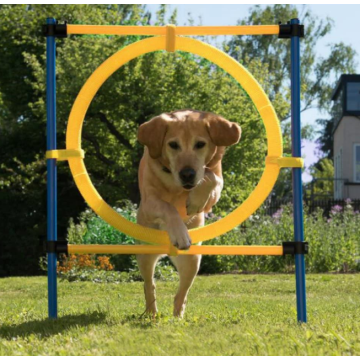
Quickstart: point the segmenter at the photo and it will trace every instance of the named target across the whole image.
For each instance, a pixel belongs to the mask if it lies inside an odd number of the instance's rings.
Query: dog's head
[[[229,121],[213,113],[189,110],[180,110],[170,113],[164,113],[141,125],[138,131],[138,138],[139,142],[147,147],[150,155],[153,159],[157,159],[167,168],[171,171],[175,184],[179,185],[188,190],[194,187],[204,176],[205,167],[211,167],[221,160],[225,147],[237,143],[240,139],[241,133],[241,129],[238,124]]]

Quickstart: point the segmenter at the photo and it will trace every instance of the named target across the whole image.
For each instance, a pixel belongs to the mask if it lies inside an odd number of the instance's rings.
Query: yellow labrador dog
[[[162,114],[141,125],[138,131],[138,141],[146,147],[139,168],[139,181],[141,200],[137,216],[137,222],[144,226],[164,230],[168,232],[171,243],[179,249],[188,249],[191,245],[188,229],[204,226],[204,213],[210,212],[219,199],[223,185],[221,161],[226,147],[239,142],[241,130],[238,124],[229,121],[213,113],[190,110],[179,110],[169,113]],[[182,255],[171,258],[179,273],[180,279],[179,288],[174,301],[174,315],[182,317],[184,313],[187,295],[200,266],[201,255]],[[153,277],[156,264],[161,255],[137,255],[137,261],[143,278],[147,312],[154,314],[157,312],[155,292],[155,285]]]

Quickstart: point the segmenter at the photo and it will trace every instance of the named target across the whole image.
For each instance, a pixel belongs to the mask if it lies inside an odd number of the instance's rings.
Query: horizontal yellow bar
[[[241,26],[205,26],[185,27],[187,26],[180,27],[176,27],[176,34],[179,35],[279,35],[279,25],[243,25]]]
[[[80,149],[64,149],[62,150],[50,150],[46,151],[46,158],[49,159],[57,159],[57,161],[65,161],[69,159],[70,158],[81,158],[83,159],[85,155],[84,150]]]
[[[240,26],[182,26],[176,27],[176,35],[254,35],[279,35],[279,25],[242,25]],[[71,25],[67,24],[67,34],[92,34],[115,35],[166,35],[166,26],[127,26],[105,25]]]
[[[279,165],[280,168],[303,168],[304,166],[304,159],[299,157],[281,157],[267,156],[266,159],[265,163],[268,164],[275,164]]]
[[[192,255],[196,254],[209,255],[275,255],[279,256],[283,255],[283,246],[203,246],[197,246],[195,245],[191,246],[189,250],[176,250],[173,246],[165,245],[156,246],[148,245],[68,245],[68,253],[89,254],[160,254],[183,255]]]

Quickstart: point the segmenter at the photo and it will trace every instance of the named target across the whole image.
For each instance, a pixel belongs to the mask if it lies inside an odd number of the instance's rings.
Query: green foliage
[[[220,69],[209,62],[187,53],[179,52],[175,54],[163,52],[155,52],[140,57],[129,62],[109,78],[97,94],[89,109],[83,130],[84,148],[86,155],[86,165],[95,185],[103,197],[115,207],[120,199],[129,199],[136,203],[140,202],[137,181],[137,170],[143,148],[136,142],[136,132],[139,125],[162,112],[185,108],[191,108],[218,113],[231,120],[239,122],[243,129],[243,140],[237,150],[231,150],[224,163],[224,170],[235,174],[227,182],[228,189],[233,188],[232,199],[224,196],[222,208],[229,207],[245,198],[259,178],[266,150],[263,127],[259,117],[250,100],[235,81]],[[77,94],[86,80],[99,65],[115,52],[132,42],[139,40],[142,37],[74,36],[60,42],[57,53],[58,95],[59,143],[64,145],[64,138],[66,119]],[[44,57],[25,53],[25,61],[35,80],[30,82],[39,98],[30,103],[34,113],[41,118],[45,118],[44,96],[45,86],[44,65]],[[260,82],[267,86],[268,73],[261,65],[260,60],[250,65],[249,69]],[[280,114],[284,109],[284,104],[274,104]],[[234,157],[242,159],[240,167],[235,165]],[[159,21],[163,22],[163,9]],[[251,168],[249,173],[245,174],[247,168]],[[238,186],[240,179],[243,186]]]
[[[326,114],[326,118],[316,120],[320,128],[317,140],[321,151],[332,160],[333,142],[332,136],[333,128],[333,111],[331,101],[331,95],[337,80],[341,74],[351,74],[356,72],[358,54],[353,47],[345,43],[346,39],[338,43],[328,43],[327,45],[330,49],[329,55],[325,58],[321,53],[315,52],[320,41],[324,41],[334,28],[334,22],[329,18],[319,18],[313,14],[309,8],[305,6],[282,4],[263,6],[258,5],[253,7],[247,17],[238,21],[238,25],[255,25],[284,23],[290,19],[298,17],[305,28],[305,37],[301,39],[300,45],[301,67],[301,112],[315,107]],[[290,76],[290,41],[281,41],[275,36],[235,36],[226,44],[226,48],[232,56],[247,66],[255,60],[261,59],[262,63],[268,68],[270,86],[266,91],[271,100],[286,104],[290,102],[289,80]],[[291,180],[289,171],[282,171],[273,192],[279,197],[287,197],[291,192],[290,186]],[[282,122],[284,141],[284,149],[286,153],[290,153],[290,125],[288,119],[290,115],[290,108],[284,107],[285,114],[277,114]],[[302,128],[302,138],[312,140],[315,136],[313,126],[307,125]]]
[[[333,207],[329,219],[324,218],[321,209],[309,215],[305,209],[304,218],[305,241],[309,241],[309,253],[306,257],[306,268],[308,272],[337,272],[360,271],[360,231],[357,225],[360,220],[359,212],[354,212],[349,202],[344,209],[337,205]],[[208,244],[217,245],[281,245],[282,241],[292,241],[294,232],[292,211],[290,206],[286,206],[279,210],[271,217],[259,214],[252,216],[243,225],[220,237],[212,240]],[[250,272],[294,272],[294,259],[289,256],[285,257],[269,256],[204,256],[201,269],[207,273],[215,273],[231,271]]]
[[[24,196],[20,193],[9,191],[4,191],[0,193],[0,218],[1,224],[0,247],[0,277],[15,275],[35,274],[40,274],[38,263],[41,250],[38,237],[39,229],[43,229],[45,221],[44,215],[46,208],[38,207],[35,212],[33,204],[39,202],[40,191],[35,191]]]
[[[135,244],[134,239],[125,234],[118,231],[99,217],[92,211],[89,209],[79,215],[79,223],[75,224],[74,220],[70,219],[67,239],[70,244],[107,244],[111,245],[116,244]],[[127,201],[125,206],[116,208],[115,209],[119,214],[132,222],[136,223],[136,206]]]
[[[160,313],[153,319],[143,314],[145,308],[142,282],[104,283],[80,282],[63,282],[59,284],[59,317],[56,321],[47,318],[46,277],[0,279],[1,296],[0,307],[0,355],[29,355],[36,356],[63,355],[90,355],[99,356],[114,355],[151,356],[177,355],[226,356],[243,355],[281,356],[360,355],[360,274],[336,275],[308,275],[306,279],[308,314],[308,323],[300,325],[296,321],[295,276],[291,275],[230,275],[197,277],[188,296],[187,311],[183,321],[172,317],[173,299],[178,287],[177,281],[157,281],[157,302]]]
[[[333,197],[334,191],[334,183],[332,180],[334,177],[334,168],[333,161],[327,158],[323,158],[310,168],[310,173],[313,179],[319,179],[314,182],[313,190],[313,195],[318,196],[324,196],[327,198]],[[307,197],[312,195],[310,190],[307,191]],[[322,179],[330,179],[328,180],[320,180]]]
[[[309,242],[310,252],[306,257],[306,267],[309,272],[344,272],[360,270],[360,231],[357,225],[360,220],[360,215],[354,211],[349,201],[344,209],[337,205],[333,207],[329,219],[324,218],[320,208],[313,214],[308,214],[306,208],[304,213],[305,241]],[[294,231],[292,209],[290,205],[279,209],[272,217],[262,214],[260,210],[256,215],[251,216],[246,222],[220,237],[215,238],[206,243],[210,245],[280,245],[284,241],[292,241]],[[258,272],[294,272],[294,259],[289,256],[285,257],[273,256],[227,256],[213,255],[211,256],[203,256],[200,273],[211,274],[234,271],[247,273]],[[82,236],[74,239],[69,236],[70,243],[99,244],[126,244],[133,243],[133,240],[108,225],[100,218],[87,210],[80,218],[80,224],[70,223],[69,234],[73,232],[79,226],[82,230]],[[126,271],[133,271],[137,269],[137,265],[134,256],[128,255],[117,255],[110,258],[117,270]],[[128,210],[122,208],[121,213],[129,219],[133,219],[134,209],[131,205]],[[170,264],[168,260],[162,259],[159,267]],[[216,221],[218,217],[212,216],[209,221]]]
[[[326,59],[320,54],[316,53],[316,47],[320,40],[324,39],[333,30],[334,22],[328,18],[319,19],[306,6],[301,8],[295,5],[284,5],[278,4],[273,6],[269,5],[264,8],[258,5],[253,7],[247,17],[238,21],[239,25],[256,25],[284,23],[293,18],[299,18],[305,29],[305,36],[301,41],[301,73],[302,95],[302,111],[317,105],[322,110],[329,110],[331,102],[330,96],[334,86],[333,82],[341,73],[352,73],[356,68],[356,51],[350,46],[342,42],[328,45],[331,50],[329,55]],[[272,99],[279,97],[289,100],[290,56],[290,41],[279,41],[277,37],[267,36],[234,36],[228,44],[230,54],[246,65],[256,59],[261,59],[267,65],[271,78],[268,82],[272,85],[268,92]]]
[[[60,20],[65,19],[74,23],[117,24],[130,21],[136,22],[140,20],[145,21],[148,17],[139,5],[0,5],[0,48],[3,49],[0,65],[0,192],[0,214],[2,221],[0,244],[0,276],[38,274],[40,270],[37,265],[41,250],[38,239],[46,235],[46,166],[44,157],[46,140],[45,93],[45,39],[41,33],[41,25],[46,22],[46,17],[50,14]],[[68,165],[59,165],[58,170],[59,199],[58,206],[58,228],[59,236],[63,236],[66,230],[69,218],[77,216],[85,205],[69,174]],[[65,117],[59,114],[58,124],[64,130]],[[60,112],[64,107],[64,101],[60,95],[57,105]],[[59,140],[59,149],[64,147],[63,130]],[[60,52],[64,42],[58,41],[58,51]],[[74,99],[76,92],[66,94]],[[35,82],[37,77],[41,78],[40,83]]]
[[[265,132],[259,116],[248,96],[231,77],[209,62],[184,52],[171,53],[155,52],[130,61],[107,80],[93,100],[86,116],[82,135],[86,166],[93,182],[101,195],[111,206],[118,207],[126,199],[139,204],[137,169],[143,149],[136,141],[136,130],[140,124],[163,112],[186,108],[215,112],[241,125],[243,132],[241,143],[229,149],[223,161],[225,186],[221,200],[215,209],[217,214],[223,215],[235,208],[246,198],[258,182],[262,172],[266,150]],[[38,238],[46,233],[46,190],[45,186],[46,170],[44,155],[46,142],[45,85],[45,40],[40,31],[49,14],[60,20],[75,24],[117,24],[148,25],[151,17],[143,6],[135,5],[1,5],[0,10],[0,47],[4,49],[0,66],[0,164],[0,198],[7,198],[0,204],[27,203],[24,207],[18,205],[16,215],[7,215],[8,225],[0,245],[7,241],[9,262],[15,264],[14,257],[17,245],[25,243],[37,250]],[[73,36],[57,41],[57,92],[58,148],[64,148],[67,119],[73,103],[83,84],[97,67],[111,55],[125,46],[143,38],[138,36],[90,36]],[[241,60],[270,96],[279,118],[284,119],[289,114],[288,61],[288,42],[278,40],[274,37],[256,37],[250,42],[248,38],[234,37],[225,48],[233,56]],[[327,33],[330,25],[306,15],[308,39],[304,44],[303,59],[304,103],[320,98],[328,80],[326,70],[351,68],[353,52],[344,46],[335,46],[338,57],[328,60],[318,69],[320,61],[315,61],[315,42]],[[58,211],[59,237],[65,236],[69,218],[75,218],[86,206],[74,184],[66,163],[58,165],[59,206]],[[278,5],[263,11],[256,7],[245,22],[274,23],[279,17],[289,19],[295,11],[292,6]],[[161,6],[155,24],[176,23],[176,12],[167,15],[166,6]],[[285,124],[285,151],[289,149],[288,128]],[[9,265],[13,274],[28,274],[28,271],[14,272],[15,266]],[[27,259],[23,257],[17,260],[25,265]],[[5,214],[9,209],[4,207],[0,211]],[[30,217],[29,213],[38,215]]]
[[[328,219],[323,218],[320,210],[312,217],[307,218],[305,224],[305,237],[309,243],[311,253],[307,261],[309,271],[319,272],[334,271],[360,271],[360,231],[358,225],[360,218],[359,213],[354,213],[349,202],[344,209],[340,205],[335,205],[331,211],[331,217]]]
[[[239,122],[243,129],[243,138],[240,145],[230,149],[224,160],[224,170],[227,174],[223,198],[217,209],[223,213],[235,207],[247,196],[259,179],[266,152],[265,133],[259,117],[248,97],[230,76],[208,62],[186,53],[171,54],[157,51],[135,59],[117,71],[102,87],[92,103],[87,114],[83,131],[83,147],[86,153],[86,166],[94,184],[103,198],[111,205],[117,207],[125,199],[130,199],[134,204],[139,202],[137,175],[138,164],[143,150],[136,140],[136,132],[139,125],[161,112],[184,108],[191,108],[216,112],[233,121]],[[147,24],[150,18],[141,7],[133,5],[105,6],[50,5],[12,6],[5,5],[0,8],[0,46],[7,50],[0,65],[0,105],[1,123],[0,141],[2,145],[0,153],[0,190],[8,196],[36,199],[30,206],[41,215],[41,220],[27,225],[19,223],[27,215],[20,210],[17,219],[8,226],[22,229],[21,238],[7,238],[9,245],[25,241],[37,246],[39,237],[46,233],[45,205],[46,193],[45,183],[46,171],[44,156],[45,148],[45,40],[39,31],[49,13],[60,20],[65,19],[72,23],[113,24]],[[96,68],[111,55],[128,44],[137,41],[139,37],[93,36],[71,36],[66,39],[57,41],[57,92],[58,148],[65,148],[66,120],[76,96],[84,83]],[[58,165],[59,208],[58,213],[59,237],[64,236],[69,218],[77,216],[84,207],[84,202],[74,185],[67,163]],[[253,63],[249,68],[262,84],[266,85],[267,73],[259,61]],[[37,228],[33,238],[28,237],[28,228]],[[159,14],[159,23],[164,21],[164,14]],[[16,184],[29,183],[24,187]]]
[[[69,224],[67,235],[67,239],[70,244],[110,244],[108,245],[120,244],[127,245],[135,243],[134,239],[121,232],[118,231],[99,217],[89,209],[79,215],[79,219],[77,224],[71,217]],[[133,271],[136,267],[136,263],[135,256],[131,255],[111,255],[110,258],[111,262],[114,266],[115,270],[120,271]],[[129,202],[125,202],[126,206],[116,208],[117,212],[132,222],[136,222],[136,207]]]
[[[319,150],[330,159],[333,159],[334,154],[333,153],[333,147],[334,143],[333,142],[334,120],[336,116],[332,115],[330,116],[333,116],[329,119],[327,118],[317,119],[316,122],[319,126],[321,130],[319,131],[319,135],[320,135],[316,140],[316,141],[319,146]]]
[[[78,282],[88,281],[96,283],[113,283],[117,284],[125,282],[143,281],[140,273],[138,269],[134,270],[126,271],[109,271],[94,269],[84,269],[74,268],[67,272],[60,275],[61,281]],[[161,281],[173,281],[178,280],[178,275],[172,266],[163,265],[156,268],[154,278]]]

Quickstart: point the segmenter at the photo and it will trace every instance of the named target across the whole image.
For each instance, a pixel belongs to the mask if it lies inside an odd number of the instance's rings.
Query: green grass
[[[308,307],[308,324],[297,325],[296,318],[295,280],[293,275],[246,275],[198,276],[190,293],[186,316],[182,321],[172,317],[172,301],[178,282],[159,282],[157,287],[158,307],[161,312],[156,320],[140,316],[144,309],[142,283],[102,284],[61,282],[58,287],[59,320],[47,320],[47,289],[45,277],[0,279],[0,355],[188,355],[324,355],[360,355],[360,275],[307,275]]]

